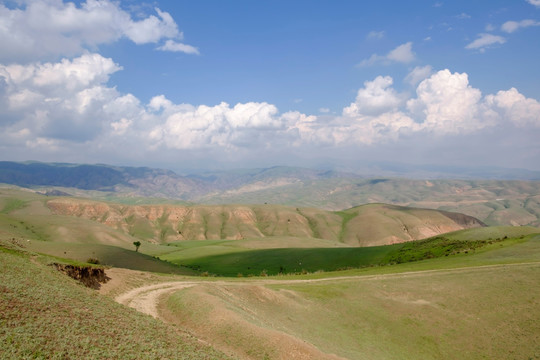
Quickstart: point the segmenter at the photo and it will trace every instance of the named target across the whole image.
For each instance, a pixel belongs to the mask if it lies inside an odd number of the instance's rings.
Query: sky
[[[356,1],[261,0],[137,1],[0,0],[0,160],[90,163],[157,167],[180,171],[265,167],[281,165],[353,170],[379,163],[450,166],[540,169],[540,0]]]

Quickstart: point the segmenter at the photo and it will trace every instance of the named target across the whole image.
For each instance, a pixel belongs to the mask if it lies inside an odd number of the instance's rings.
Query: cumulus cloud
[[[87,0],[78,6],[71,2],[38,0],[24,2],[20,2],[18,7],[8,8],[5,4],[0,4],[0,46],[2,50],[0,54],[0,61],[10,62],[33,61],[60,56],[72,56],[81,54],[86,49],[94,50],[98,45],[113,42],[125,37],[137,44],[157,43],[163,40],[170,40],[174,42],[163,45],[162,50],[192,53],[194,48],[177,42],[183,38],[177,25],[170,14],[155,7],[155,13],[138,20],[134,19],[129,12],[121,9],[118,2],[107,0]]]
[[[398,108],[403,101],[404,97],[396,92],[392,87],[393,79],[388,76],[379,76],[372,81],[368,81],[364,83],[364,88],[359,89],[357,94],[356,101],[342,111],[345,116],[355,116],[359,114],[363,114],[370,115],[384,113]]]
[[[526,20],[518,21],[508,21],[504,23],[501,27],[501,30],[508,33],[512,33],[518,30],[518,29],[523,28],[535,26],[540,26],[540,22],[535,20],[529,19],[524,19]]]
[[[415,55],[412,49],[412,42],[408,42],[401,45],[390,51],[387,55],[383,56],[375,54],[372,54],[369,58],[364,60],[357,65],[361,67],[373,65],[377,63],[389,64],[394,62],[403,63],[409,63],[415,60]]]
[[[485,96],[470,84],[467,73],[453,73],[446,69],[434,73],[430,67],[414,68],[409,75],[419,82],[413,95],[398,92],[393,86],[393,79],[388,76],[379,76],[365,83],[358,91],[355,99],[338,115],[325,114],[316,116],[294,111],[281,113],[275,105],[265,102],[249,102],[232,105],[224,102],[214,105],[177,104],[160,94],[143,103],[134,95],[122,93],[108,84],[110,76],[122,68],[112,60],[93,53],[86,53],[71,60],[23,65],[0,65],[0,148],[14,146],[34,152],[69,153],[96,151],[122,152],[118,148],[130,149],[124,156],[143,156],[145,152],[173,153],[180,151],[200,152],[213,151],[215,156],[246,154],[281,151],[285,153],[300,149],[363,147],[374,147],[380,144],[398,144],[409,139],[424,137],[431,139],[445,139],[451,136],[478,134],[487,129],[520,129],[524,132],[540,128],[540,103],[523,95],[514,88]]]
[[[526,1],[533,5],[537,7],[540,7],[540,0],[528,0]]]
[[[466,45],[465,49],[477,49],[481,51],[485,51],[485,49],[495,44],[504,44],[507,40],[503,37],[487,33],[479,34],[478,38],[473,41],[467,45]]]
[[[392,79],[388,77],[378,77],[374,81],[365,83],[365,87],[359,90],[356,102],[345,108],[342,117],[334,119],[323,127],[313,123],[310,128],[313,132],[312,137],[328,142],[330,138],[335,145],[350,143],[363,144],[383,143],[414,135],[425,135],[432,134],[440,138],[451,136],[477,134],[488,128],[526,127],[540,128],[540,103],[521,94],[515,89],[501,91],[494,95],[482,96],[481,91],[471,86],[466,73],[452,73],[448,70],[442,70],[421,81],[416,90],[416,96],[403,103],[392,87]],[[374,106],[379,111],[375,111],[367,105]]]
[[[285,131],[288,119],[278,115],[278,110],[273,104],[252,102],[236,104],[233,108],[228,103],[223,102],[215,106],[202,105],[195,107],[186,107],[182,109],[178,109],[168,115],[163,123],[154,127],[151,132],[151,137],[153,141],[163,144],[170,148],[177,149],[185,149],[202,148],[215,146],[227,148],[245,145],[252,146],[256,144],[260,145],[273,140],[276,133]]]
[[[540,103],[533,99],[527,98],[518,92],[516,88],[512,88],[507,91],[500,91],[496,94],[486,96],[486,102],[490,108],[498,114],[501,119],[511,122],[519,127],[531,127],[540,128]]]
[[[471,87],[468,82],[468,77],[466,73],[460,74],[456,73],[452,74],[449,70],[442,70],[433,75],[419,84],[416,92],[418,96],[414,99],[410,99],[407,103],[407,107],[410,112],[415,115],[416,120],[420,120],[423,128],[432,132],[443,134],[446,133],[466,133],[478,130],[486,126],[484,119],[481,113],[482,110],[480,105],[481,95],[480,90]]]
[[[109,76],[122,68],[111,60],[100,55],[88,53],[72,60],[64,59],[57,63],[37,63],[26,65],[0,65],[0,78],[3,78],[6,84],[3,99],[7,106],[4,110],[2,125],[7,125],[6,132],[24,133],[30,137],[78,139],[82,141],[89,139],[101,131],[102,122],[112,102],[122,98],[114,88],[110,88],[103,85],[109,80]],[[17,118],[16,122],[8,120]]]

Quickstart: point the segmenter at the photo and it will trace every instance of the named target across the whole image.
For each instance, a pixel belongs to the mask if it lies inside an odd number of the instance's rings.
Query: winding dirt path
[[[479,266],[429,270],[413,271],[398,273],[370,275],[359,275],[313,279],[286,280],[266,279],[248,280],[244,282],[234,281],[175,281],[148,285],[132,289],[115,297],[116,302],[130,307],[164,321],[167,320],[159,316],[158,307],[161,300],[167,295],[179,290],[203,284],[214,284],[219,286],[230,285],[240,286],[245,285],[265,285],[298,284],[327,282],[346,281],[359,281],[388,278],[419,276],[425,276],[436,273],[451,273],[508,267],[536,265],[540,265],[540,261],[523,263],[484,265]]]
[[[163,319],[159,317],[157,308],[161,298],[166,295],[181,289],[187,288],[195,285],[199,282],[184,282],[174,281],[176,282],[171,282],[149,285],[133,289],[116,297],[115,301],[119,303],[135,309],[140,312],[153,316],[155,318]]]
[[[246,339],[258,339],[261,348],[268,349],[277,349],[271,358],[280,359],[295,359],[306,360],[316,359],[333,360],[344,359],[334,354],[323,353],[315,345],[308,342],[292,332],[271,325],[272,321],[267,318],[262,318],[241,299],[236,296],[238,292],[230,292],[230,286],[239,287],[246,287],[246,293],[254,292],[254,287],[263,287],[267,285],[288,285],[312,283],[363,281],[371,281],[384,279],[422,277],[438,274],[454,274],[464,272],[484,272],[499,268],[535,266],[540,266],[540,262],[486,265],[467,267],[403,272],[399,273],[368,275],[359,275],[310,279],[289,280],[285,279],[260,279],[224,280],[207,279],[201,280],[192,279],[155,283],[126,290],[115,297],[115,301],[167,323],[181,325],[177,330],[187,334],[205,344],[219,349],[235,358],[250,360],[256,358],[242,347],[246,344],[240,342],[236,345],[231,345],[227,343],[231,339],[215,337],[211,329],[224,329],[218,327],[224,324],[229,328],[234,328],[236,333],[243,333]],[[210,291],[213,295],[213,313],[207,327],[197,328],[201,324],[196,324],[194,328],[183,326],[180,319],[170,317],[166,309],[160,312],[161,307],[168,297],[179,290],[200,286],[204,284],[203,292]],[[126,284],[122,280],[123,273],[119,270],[117,283],[122,284],[124,289]],[[242,315],[227,307],[230,306],[239,309]],[[218,298],[226,299],[225,303],[221,303]],[[267,321],[266,325],[260,325],[260,321]],[[114,277],[114,270],[110,275]]]

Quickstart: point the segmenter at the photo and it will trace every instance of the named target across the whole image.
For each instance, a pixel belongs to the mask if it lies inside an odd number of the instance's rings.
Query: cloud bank
[[[354,102],[343,108],[341,116],[318,116],[292,111],[281,113],[275,105],[264,102],[207,105],[175,104],[163,95],[154,96],[146,105],[132,94],[124,94],[107,84],[111,75],[123,69],[111,59],[95,53],[86,53],[71,60],[23,65],[0,65],[1,142],[12,147],[36,149],[45,152],[69,152],[71,148],[109,149],[113,146],[135,147],[151,153],[182,150],[192,151],[204,149],[227,153],[242,152],[261,152],[281,149],[370,147],[425,137],[443,139],[450,136],[477,134],[488,129],[528,128],[537,131],[540,127],[540,103],[523,95],[515,88],[500,91],[495,94],[482,95],[481,91],[471,86],[466,73],[453,73],[448,69],[437,71],[418,83],[414,96],[400,93],[393,88],[393,79],[389,76],[379,76],[359,89]],[[430,68],[413,71],[427,75]]]

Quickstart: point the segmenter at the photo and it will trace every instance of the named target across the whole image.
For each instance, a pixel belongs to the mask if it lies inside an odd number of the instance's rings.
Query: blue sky
[[[32,160],[155,166],[177,170],[190,169],[233,168],[285,165],[355,169],[374,162],[460,166],[497,166],[540,170],[540,0],[486,1],[154,1],[150,2],[94,0],[82,1],[36,0],[32,1],[0,1],[0,145],[3,160]]]

